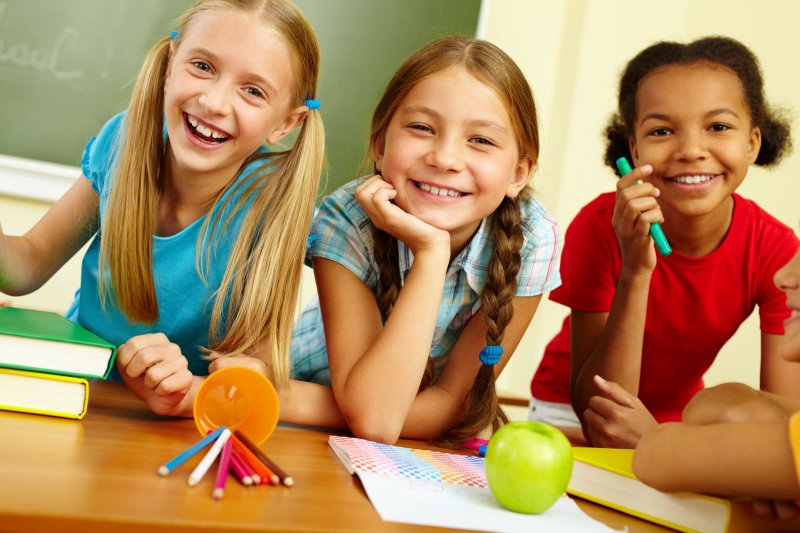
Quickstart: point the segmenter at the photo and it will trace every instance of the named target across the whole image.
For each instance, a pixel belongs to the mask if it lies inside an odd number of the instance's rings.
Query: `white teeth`
[[[227,137],[225,135],[204,125],[199,123],[193,116],[187,114],[187,120],[191,126],[195,128],[199,133],[207,137],[218,139],[224,139]]]
[[[441,188],[422,183],[417,183],[418,187],[422,190],[430,193],[436,195],[442,196],[459,197],[463,194],[457,191]]]
[[[679,183],[692,184],[697,184],[702,183],[708,181],[714,177],[710,175],[696,175],[694,176],[685,176],[677,178],[673,180]]]

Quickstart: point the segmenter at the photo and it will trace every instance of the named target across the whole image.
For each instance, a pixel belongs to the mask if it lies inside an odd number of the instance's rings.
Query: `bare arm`
[[[792,413],[800,410],[800,400],[755,389],[740,383],[725,383],[699,391],[687,405],[683,412],[682,421],[693,424],[707,424],[761,420],[788,420]]]
[[[800,363],[788,360],[780,355],[786,340],[783,335],[761,334],[761,365],[760,388],[765,391],[795,399],[800,399]]]
[[[417,392],[428,359],[449,255],[428,259],[416,257],[390,316],[383,328],[377,303],[371,290],[347,268],[332,261],[318,258],[313,261],[325,332],[333,391],[342,414],[354,434],[373,440],[396,441]]]
[[[636,449],[633,465],[635,475],[645,483],[663,491],[690,491],[779,500],[794,500],[800,497],[800,491],[789,441],[787,420],[777,421],[772,420],[704,425],[693,425],[682,423],[665,423],[643,436]]]
[[[486,342],[485,338],[486,330],[484,323],[483,309],[471,319],[448,356],[448,360],[437,382],[417,395],[408,414],[400,436],[405,438],[424,439],[429,440],[437,437],[447,430],[462,414],[466,397],[472,387],[481,364],[478,355]],[[531,297],[516,297],[512,303],[514,312],[513,318],[506,327],[502,345],[504,349],[502,358],[495,366],[495,379],[500,375],[516,349],[539,305],[542,296],[538,295]]]
[[[288,384],[279,391],[279,399],[281,406],[280,421],[285,422],[342,430],[349,429],[339,409],[331,387],[309,382],[290,380]]]
[[[650,275],[633,278],[623,277],[617,286],[610,313],[592,313],[576,311],[571,312],[571,360],[570,393],[575,411],[581,420],[590,398],[600,393],[593,383],[593,376],[600,375],[610,381],[614,381],[634,395],[638,394],[641,366],[642,350]]]
[[[650,281],[656,262],[654,247],[649,232],[650,223],[664,221],[656,199],[658,192],[651,184],[641,182],[652,170],[649,164],[636,169],[618,181],[612,222],[622,256],[622,267],[609,313],[592,313],[573,311],[571,315],[571,360],[570,393],[574,409],[582,423],[587,439],[591,442],[584,415],[591,398],[603,394],[593,381],[594,376],[598,375],[617,384],[632,395],[638,395],[644,330]]]
[[[99,198],[86,177],[82,176],[71,187],[24,236],[5,236],[0,230],[0,291],[13,295],[22,295],[30,293],[42,285],[94,235],[98,228],[98,212]]]

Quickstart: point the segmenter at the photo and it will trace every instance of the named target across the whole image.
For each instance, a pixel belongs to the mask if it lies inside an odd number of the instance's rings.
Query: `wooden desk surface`
[[[145,530],[149,533],[196,531],[423,531],[435,532],[443,529],[381,521],[356,477],[349,475],[327,444],[327,432],[280,426],[262,448],[296,480],[293,488],[263,486],[246,488],[229,479],[224,499],[216,501],[211,498],[213,471],[197,487],[189,488],[186,482],[191,467],[186,464],[165,478],[155,474],[158,467],[200,438],[191,420],[163,419],[152,414],[119,383],[101,382],[91,384],[89,411],[83,421],[0,411],[0,532],[58,531],[68,533],[122,533]],[[580,500],[581,509],[617,530],[627,526],[630,532],[667,531],[653,524]],[[419,441],[406,441],[399,444],[428,448]]]

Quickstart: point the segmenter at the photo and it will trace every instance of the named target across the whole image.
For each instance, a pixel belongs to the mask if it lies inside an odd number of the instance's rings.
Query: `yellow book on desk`
[[[684,532],[720,533],[755,532],[759,533],[800,531],[800,519],[782,520],[761,517],[756,514],[750,501],[745,499],[732,499],[696,493],[665,493],[648,486],[637,479],[632,470],[633,449],[622,449],[575,447],[573,451],[574,461],[573,471],[567,492],[575,496]]]
[[[0,409],[76,419],[82,419],[86,412],[88,403],[88,382],[85,378],[25,371],[6,368],[0,368]]]

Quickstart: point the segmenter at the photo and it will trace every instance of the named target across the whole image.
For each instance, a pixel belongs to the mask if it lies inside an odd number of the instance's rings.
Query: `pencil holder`
[[[229,367],[216,371],[207,377],[196,393],[193,408],[195,423],[202,436],[222,425],[233,431],[238,429],[257,445],[263,443],[272,433],[277,424],[279,416],[279,400],[274,387],[266,377],[252,369],[241,367]]]

